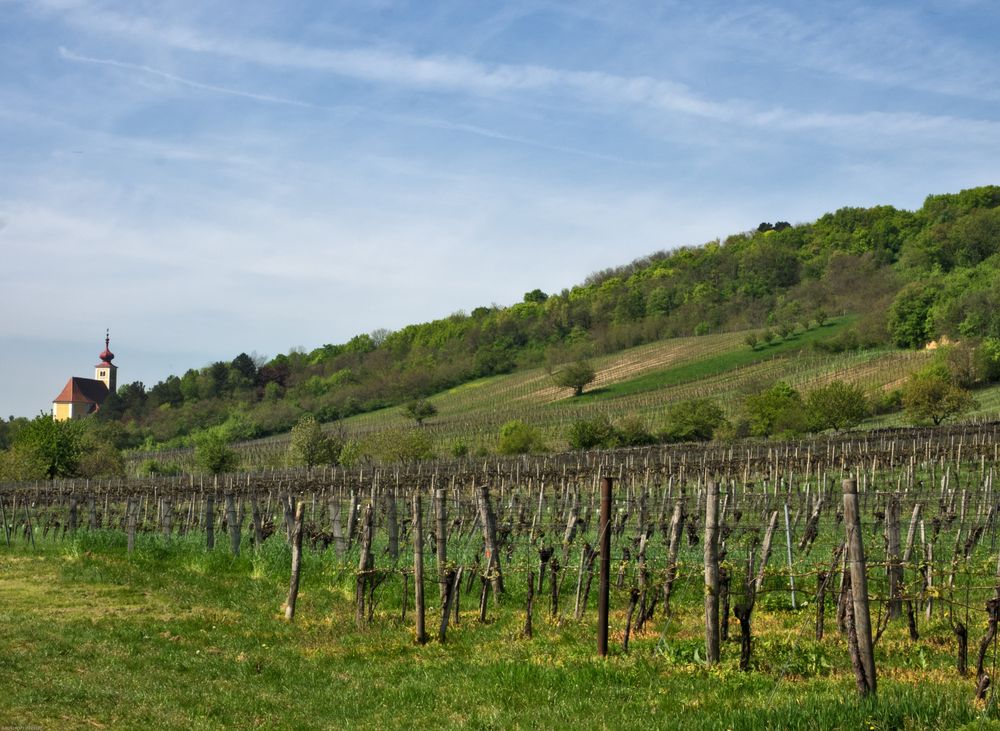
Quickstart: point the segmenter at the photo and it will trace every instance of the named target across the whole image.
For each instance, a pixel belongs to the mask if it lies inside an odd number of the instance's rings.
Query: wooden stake
[[[415,490],[412,499],[412,531],[414,566],[415,622],[416,644],[426,644],[424,584],[422,508],[420,493]],[[336,522],[339,526],[339,514]]]
[[[857,660],[854,664],[859,692],[863,696],[876,693],[876,671],[874,659],[869,607],[865,558],[858,502],[857,481],[853,479],[847,479],[843,481],[844,518],[847,542],[847,560],[851,581],[852,606],[849,612],[849,633],[852,629],[856,636],[857,652]]]
[[[285,619],[290,622],[294,620],[296,602],[299,588],[301,565],[301,556],[303,525],[305,504],[301,501],[297,503],[291,540],[291,571],[289,592],[285,607]]]
[[[719,563],[718,559],[719,539],[719,526],[718,522],[719,494],[717,481],[708,481],[706,493],[706,512],[704,540],[705,624],[706,650],[706,664],[711,665],[718,663],[720,658],[719,595]]]

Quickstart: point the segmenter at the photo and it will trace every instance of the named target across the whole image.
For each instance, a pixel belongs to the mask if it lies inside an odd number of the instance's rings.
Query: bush
[[[425,430],[417,428],[397,429],[383,431],[369,437],[362,446],[363,453],[375,460],[389,463],[400,462],[412,462],[432,459],[436,456],[432,439]]]
[[[362,446],[357,440],[347,440],[341,449],[339,457],[340,464],[349,468],[355,466],[364,456],[364,451]]]
[[[716,431],[726,423],[725,415],[720,405],[714,399],[704,398],[680,402],[670,405],[667,410],[665,427],[659,435],[667,442],[705,441],[711,440]]]
[[[301,418],[291,431],[289,449],[289,456],[292,461],[310,467],[321,464],[335,464],[343,446],[341,442],[323,433],[322,427],[312,415],[306,415]]]
[[[779,382],[769,389],[746,398],[744,405],[750,425],[751,434],[755,436],[788,435],[799,434],[807,430],[806,414],[800,394],[794,388],[783,382]]]
[[[176,476],[181,474],[181,468],[177,465],[173,463],[162,463],[152,459],[147,459],[142,462],[138,469],[139,476]]]
[[[866,395],[861,387],[847,384],[838,380],[816,389],[807,396],[806,406],[810,427],[817,432],[829,429],[839,430],[855,426],[870,414],[870,409]]]
[[[233,471],[239,463],[239,455],[231,448],[230,443],[222,433],[216,430],[212,430],[204,433],[197,438],[195,450],[195,460],[199,467],[210,474],[219,474]]]
[[[895,413],[902,409],[902,391],[899,389],[893,389],[881,393],[872,398],[870,404],[872,409],[872,413],[876,415]]]
[[[600,415],[590,419],[577,420],[571,425],[567,436],[569,444],[572,449],[583,449],[608,448],[614,446],[617,440],[617,433],[609,418],[605,415]]]
[[[546,448],[537,429],[519,420],[512,420],[502,426],[499,433],[498,453],[506,455],[524,454],[545,451]]]
[[[120,476],[125,475],[125,465],[121,453],[109,443],[102,443],[86,447],[83,451],[79,460],[78,471],[79,475],[86,478]]]
[[[643,446],[657,443],[658,439],[650,432],[646,424],[641,418],[636,415],[630,415],[623,418],[618,424],[616,430],[616,441],[618,446]]]

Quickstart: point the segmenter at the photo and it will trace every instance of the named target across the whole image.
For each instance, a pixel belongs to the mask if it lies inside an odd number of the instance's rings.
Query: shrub
[[[239,456],[231,447],[227,438],[219,430],[211,430],[201,434],[197,439],[195,450],[195,460],[199,467],[210,474],[219,474],[233,471],[239,463]]]
[[[139,476],[173,476],[180,475],[182,471],[178,465],[174,463],[162,463],[153,459],[147,459],[142,462],[138,469]]]
[[[537,429],[519,420],[512,420],[502,426],[499,433],[498,453],[506,455],[522,454],[545,451],[545,446]]]
[[[870,402],[873,414],[877,415],[895,413],[902,409],[902,391],[899,389],[893,389],[877,394]]]
[[[435,453],[432,440],[425,430],[414,428],[408,429],[396,429],[383,431],[369,437],[365,442],[362,448],[364,454],[376,460],[384,462],[409,462],[420,461],[435,458]]]
[[[816,389],[807,396],[806,407],[810,425],[815,432],[830,429],[839,430],[855,426],[870,414],[870,409],[866,395],[861,387],[837,380]]]
[[[613,446],[617,440],[616,431],[609,418],[605,415],[600,415],[590,419],[576,420],[570,427],[567,435],[569,444],[572,449],[584,449],[607,448]]]
[[[306,415],[301,418],[291,431],[289,447],[289,456],[292,461],[310,467],[321,464],[332,464],[336,462],[343,445],[337,440],[323,433],[321,426],[313,415]]]
[[[726,420],[722,408],[714,399],[704,398],[680,402],[670,405],[667,410],[665,426],[660,435],[666,441],[673,442],[696,441],[707,441],[712,439],[716,430],[725,424]]]
[[[641,418],[636,415],[630,415],[623,418],[618,424],[616,428],[616,441],[619,446],[642,446],[656,443],[658,440],[649,430],[646,424]]]
[[[750,425],[751,434],[756,436],[793,435],[806,431],[807,423],[801,395],[794,388],[783,382],[779,382],[769,389],[746,398],[744,405]]]

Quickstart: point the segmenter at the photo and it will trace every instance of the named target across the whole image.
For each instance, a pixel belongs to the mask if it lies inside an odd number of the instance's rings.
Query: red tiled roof
[[[104,382],[93,379],[78,377],[71,377],[62,391],[53,401],[57,403],[80,402],[98,405],[102,404],[108,394],[108,388]]]

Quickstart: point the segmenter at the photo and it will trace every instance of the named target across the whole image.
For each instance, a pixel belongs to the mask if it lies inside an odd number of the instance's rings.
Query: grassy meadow
[[[35,549],[18,538],[0,553],[0,591],[4,631],[0,637],[4,690],[0,695],[0,718],[5,728],[73,729],[114,728],[201,729],[228,728],[375,728],[820,729],[1000,728],[998,709],[973,702],[973,681],[955,674],[951,630],[941,619],[923,626],[918,644],[908,641],[904,622],[892,625],[877,647],[879,690],[877,700],[858,700],[844,642],[828,614],[827,638],[819,644],[812,637],[812,609],[807,605],[793,612],[785,599],[764,600],[754,622],[754,668],[746,673],[738,671],[738,639],[724,643],[721,665],[708,671],[703,664],[702,608],[695,585],[679,595],[672,620],[657,618],[632,639],[628,654],[622,652],[623,592],[612,592],[611,656],[596,657],[594,611],[576,622],[569,608],[553,619],[543,598],[536,598],[533,639],[523,638],[525,578],[512,573],[502,606],[491,606],[486,624],[479,623],[474,599],[466,598],[459,624],[450,626],[447,643],[414,644],[411,612],[401,620],[401,582],[390,580],[379,591],[374,621],[362,630],[355,627],[352,573],[325,553],[305,552],[301,593],[294,623],[284,621],[281,609],[287,590],[289,549],[280,535],[235,559],[223,548],[206,553],[199,533],[169,539],[141,534],[136,552],[127,555],[121,533],[97,531],[59,540],[40,540]],[[435,628],[436,587],[428,580],[428,630]],[[970,647],[979,639],[979,622],[970,626]]]

